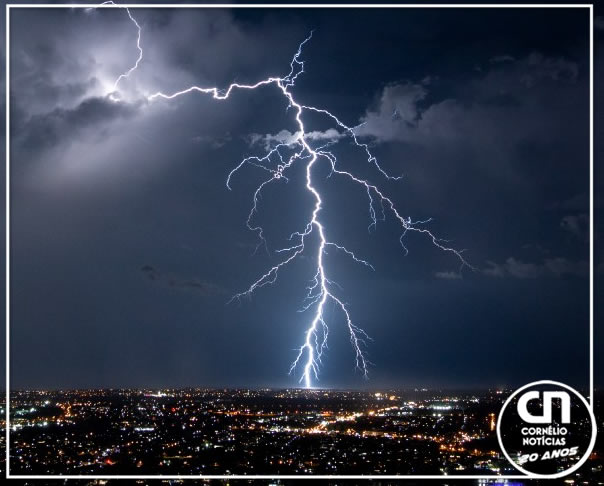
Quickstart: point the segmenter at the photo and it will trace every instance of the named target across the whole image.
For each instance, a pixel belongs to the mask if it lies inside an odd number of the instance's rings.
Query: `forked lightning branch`
[[[262,171],[267,176],[254,191],[252,205],[246,223],[248,228],[256,233],[261,243],[265,243],[263,226],[255,222],[259,199],[267,185],[286,182],[291,168],[303,164],[305,171],[305,188],[314,202],[309,219],[301,222],[298,230],[290,235],[291,244],[276,251],[278,261],[247,288],[234,296],[231,300],[250,295],[261,288],[275,283],[281,271],[307,251],[312,238],[318,243],[313,258],[315,265],[314,277],[308,286],[303,309],[311,314],[308,326],[304,333],[303,341],[291,366],[290,374],[301,369],[300,382],[309,389],[319,377],[319,370],[327,344],[329,328],[325,315],[327,304],[334,304],[339,310],[355,354],[355,364],[365,378],[368,374],[369,362],[364,354],[369,336],[354,322],[333,275],[329,271],[328,250],[342,252],[354,262],[373,270],[373,265],[349,250],[342,242],[331,240],[329,229],[322,220],[323,198],[314,181],[314,171],[318,164],[327,164],[331,175],[347,179],[358,187],[360,196],[367,197],[370,229],[390,215],[401,227],[400,241],[404,254],[409,253],[404,243],[404,236],[410,232],[422,233],[435,246],[458,259],[462,268],[469,265],[462,255],[462,251],[449,247],[445,241],[436,237],[425,225],[431,220],[415,221],[399,212],[392,199],[382,191],[378,185],[347,170],[334,153],[333,146],[339,142],[335,139],[322,145],[314,146],[308,135],[312,130],[305,125],[304,115],[310,112],[323,117],[339,131],[339,139],[348,139],[373,168],[376,176],[385,180],[398,180],[401,176],[394,176],[387,173],[372,153],[369,145],[358,138],[354,127],[348,125],[326,109],[306,105],[295,97],[293,91],[297,78],[304,73],[303,48],[312,38],[312,33],[300,43],[291,61],[288,74],[280,76],[269,76],[253,84],[234,83],[225,88],[193,86],[171,93],[157,92],[146,96],[148,100],[170,100],[192,94],[208,95],[218,101],[227,99],[234,90],[254,90],[261,87],[273,86],[277,95],[282,97],[294,114],[297,131],[291,139],[270,148],[261,156],[250,156],[241,160],[229,174],[225,184],[230,191],[233,177],[246,168]],[[115,80],[112,92],[106,95],[116,103],[122,102],[119,93],[121,83],[126,83],[143,61],[142,28],[129,9],[109,1],[102,6],[123,8],[136,29],[136,46],[138,53],[135,63]]]

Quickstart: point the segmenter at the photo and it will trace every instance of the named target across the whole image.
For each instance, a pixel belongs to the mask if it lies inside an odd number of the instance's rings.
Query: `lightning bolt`
[[[118,91],[119,85],[122,80],[130,77],[130,76],[138,67],[143,58],[143,50],[141,46],[141,35],[142,31],[141,27],[137,21],[132,15],[128,7],[119,5],[110,0],[102,3],[98,6],[108,5],[124,9],[127,13],[130,20],[135,26],[137,30],[137,39],[136,43],[139,54],[134,64],[126,71],[117,77],[113,84],[112,91],[108,95],[112,101],[121,101],[116,94]],[[92,8],[86,9],[91,10]]]
[[[329,148],[338,141],[334,140],[314,148],[303,119],[305,113],[312,112],[322,116],[333,125],[341,136],[348,138],[363,155],[379,177],[387,181],[399,180],[402,176],[392,176],[383,169],[367,144],[362,142],[356,135],[356,127],[349,126],[328,110],[306,105],[296,100],[292,91],[298,78],[304,71],[304,62],[301,58],[303,48],[312,38],[313,32],[300,43],[291,61],[289,74],[279,77],[268,77],[253,84],[231,83],[227,88],[191,86],[183,90],[167,94],[160,91],[147,96],[148,100],[170,100],[193,93],[209,95],[216,100],[227,100],[234,90],[254,90],[263,86],[274,86],[287,103],[287,110],[293,110],[297,131],[289,140],[268,148],[263,156],[249,156],[240,161],[228,175],[226,185],[230,191],[232,178],[247,166],[264,171],[268,175],[253,192],[252,205],[246,223],[248,228],[257,234],[261,244],[266,245],[263,227],[253,222],[262,192],[268,185],[288,180],[288,172],[294,165],[303,164],[305,168],[305,188],[314,201],[311,214],[298,231],[290,234],[291,245],[275,251],[281,258],[246,289],[232,297],[231,301],[250,296],[259,289],[276,282],[280,272],[304,253],[311,238],[319,239],[314,259],[316,263],[314,276],[307,289],[302,311],[312,311],[312,317],[304,335],[304,339],[289,370],[290,374],[301,368],[300,382],[310,389],[314,380],[319,380],[319,371],[327,344],[329,329],[325,316],[326,305],[331,302],[340,311],[348,331],[355,358],[356,368],[367,378],[370,363],[365,355],[365,348],[370,338],[365,331],[353,322],[347,305],[338,294],[339,286],[329,277],[326,262],[329,249],[343,253],[354,262],[373,270],[373,266],[340,243],[331,240],[321,218],[323,203],[321,195],[314,183],[313,172],[319,163],[327,164],[330,177],[334,175],[347,179],[365,193],[368,201],[369,231],[390,214],[401,227],[400,243],[405,255],[409,252],[404,243],[405,236],[411,231],[424,234],[433,245],[457,258],[460,264],[460,271],[465,267],[472,268],[462,255],[463,251],[448,246],[447,241],[436,237],[426,226],[431,220],[418,221],[402,216],[392,201],[377,185],[342,168],[335,154]],[[143,51],[140,44],[141,27],[126,7],[127,13],[137,30],[138,59],[130,69],[118,77],[114,84],[114,91],[118,90],[120,82],[127,78],[136,70],[143,58]],[[104,2],[116,6],[113,2]]]

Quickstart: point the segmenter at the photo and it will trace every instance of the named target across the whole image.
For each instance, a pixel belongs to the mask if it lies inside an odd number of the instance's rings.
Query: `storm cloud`
[[[133,118],[137,111],[137,104],[116,103],[108,98],[88,98],[72,109],[57,108],[48,113],[33,115],[23,126],[17,127],[20,137],[19,142],[28,147],[34,147],[38,150],[43,150],[70,139],[81,138],[93,133],[104,132],[104,127],[117,119]]]
[[[146,279],[153,281],[153,282],[170,288],[193,291],[203,296],[225,295],[227,292],[221,287],[210,282],[201,281],[199,278],[185,278],[175,275],[165,275],[160,272],[153,266],[146,264],[141,267],[141,271]]]
[[[276,87],[237,91],[225,102],[197,93],[169,101],[147,97],[160,90],[169,93],[194,85],[222,87],[286,74],[299,43],[314,29],[313,38],[304,48],[305,72],[296,80],[295,95],[303,104],[322,107],[336,113],[378,157],[384,169],[404,179],[387,181],[352,146],[350,136],[323,116],[307,116],[307,141],[316,147],[328,144],[341,165],[379,185],[407,218],[428,220],[430,230],[460,250],[477,271],[459,270],[458,261],[439,251],[422,234],[407,234],[400,246],[401,229],[389,213],[373,228],[366,192],[331,174],[326,164],[317,163],[316,181],[323,197],[322,217],[329,236],[370,261],[375,273],[330,251],[329,268],[358,325],[370,334],[371,382],[360,382],[352,367],[343,318],[330,310],[330,346],[323,369],[323,386],[370,386],[518,384],[548,376],[580,387],[586,379],[589,308],[585,304],[589,281],[587,229],[589,168],[589,62],[585,12],[560,9],[507,11],[450,9],[343,10],[323,9],[135,9],[145,56],[136,72],[120,85],[118,102],[110,96],[115,79],[136,61],[136,30],[122,9],[89,9],[13,10],[11,49],[12,343],[15,386],[291,386],[293,378],[286,375],[309,318],[301,309],[312,275],[309,253],[248,300],[227,304],[232,294],[244,290],[277,261],[276,249],[286,247],[312,210],[300,167],[261,194],[253,221],[265,227],[266,246],[246,227],[255,189],[268,175],[249,166],[235,175],[229,191],[225,177],[246,156],[264,156],[265,150],[298,136],[293,111]],[[529,351],[552,333],[556,336],[537,359]]]

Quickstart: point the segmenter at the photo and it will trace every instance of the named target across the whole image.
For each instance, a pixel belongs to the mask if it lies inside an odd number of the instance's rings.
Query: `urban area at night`
[[[353,391],[288,389],[280,390],[210,389],[119,390],[45,391],[12,392],[10,433],[11,443],[11,475],[115,475],[119,474],[198,475],[420,475],[436,474],[457,475],[509,475],[517,473],[500,452],[495,433],[497,413],[509,391],[497,390],[482,392],[442,392],[424,389],[418,390]],[[604,470],[601,455],[596,451],[586,466],[573,476],[578,484],[599,484]]]

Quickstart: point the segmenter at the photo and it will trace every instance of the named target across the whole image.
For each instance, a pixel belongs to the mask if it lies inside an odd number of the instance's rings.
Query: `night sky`
[[[301,374],[287,375],[313,312],[299,313],[314,266],[312,249],[280,274],[277,282],[238,302],[226,303],[279,260],[275,250],[288,245],[287,237],[304,225],[313,203],[305,191],[302,166],[292,171],[290,181],[272,185],[263,193],[256,222],[264,225],[269,251],[254,251],[258,238],[244,226],[255,189],[267,174],[248,166],[233,178],[230,192],[225,178],[244,156],[259,154],[296,129],[292,112],[275,86],[235,93],[225,102],[197,93],[169,101],[144,99],[155,91],[171,92],[195,85],[223,87],[286,74],[299,43],[314,30],[303,51],[305,70],[292,90],[298,102],[327,109],[351,126],[366,122],[357,132],[391,174],[404,174],[402,181],[383,181],[344,137],[333,148],[342,166],[379,184],[405,217],[433,219],[428,228],[460,250],[475,269],[459,271],[458,259],[435,248],[424,235],[410,234],[404,240],[408,256],[399,243],[400,229],[390,215],[371,232],[366,192],[330,174],[326,163],[316,165],[315,177],[325,203],[321,217],[330,236],[373,264],[374,272],[330,251],[326,265],[355,322],[373,338],[365,349],[372,364],[368,382],[354,368],[354,356],[340,312],[328,306],[329,346],[317,385],[332,387],[434,386],[457,387],[516,385],[549,378],[580,388],[588,383],[589,301],[589,12],[585,9],[320,9],[132,9],[142,29],[143,62],[120,86],[123,101],[116,103],[107,96],[116,77],[136,61],[136,30],[123,9],[13,10],[11,22],[11,296],[11,387],[226,386],[294,386]],[[304,122],[324,143],[334,125],[310,115]],[[595,37],[601,40],[604,21],[597,17]],[[604,272],[604,261],[597,252],[596,274]]]

